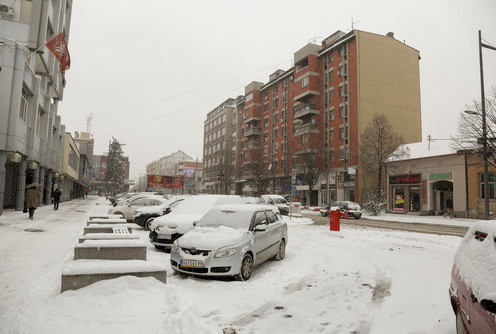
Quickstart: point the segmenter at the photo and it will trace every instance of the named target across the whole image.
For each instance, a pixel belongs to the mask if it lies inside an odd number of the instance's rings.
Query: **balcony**
[[[294,127],[294,134],[296,135],[300,135],[310,133],[319,133],[319,131],[315,124],[316,123],[305,123],[303,124],[295,124]]]
[[[243,145],[243,150],[257,150],[261,149],[261,145],[257,142],[248,142]]]
[[[296,119],[305,117],[309,115],[318,115],[320,111],[316,109],[316,105],[314,104],[303,104],[305,105],[300,105],[294,108],[294,118]]]
[[[253,136],[257,136],[261,135],[261,131],[260,128],[256,127],[249,127],[244,130],[244,134],[246,137]]]

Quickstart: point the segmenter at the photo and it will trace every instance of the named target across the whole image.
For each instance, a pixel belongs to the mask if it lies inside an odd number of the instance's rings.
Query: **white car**
[[[114,205],[115,206],[121,206],[129,203],[137,199],[142,198],[149,197],[160,198],[164,198],[163,196],[156,193],[148,192],[144,192],[146,193],[139,193],[135,194],[130,197],[122,197],[118,199]]]
[[[170,249],[173,242],[195,226],[192,224],[198,221],[214,206],[222,204],[243,204],[241,196],[233,195],[195,195],[184,200],[174,208],[172,212],[163,216],[155,218],[151,225],[150,229],[149,240],[158,249]]]
[[[289,215],[290,208],[289,205],[290,204],[283,196],[279,195],[272,195],[268,194],[270,195],[262,195],[261,197],[264,204],[268,205],[272,205],[278,207],[281,215]]]
[[[150,230],[153,220],[158,217],[165,215],[169,213],[182,201],[190,195],[179,195],[181,196],[176,196],[166,199],[163,204],[156,206],[148,206],[137,208],[134,213],[134,223],[142,227],[146,230]]]
[[[135,210],[141,207],[159,206],[169,201],[162,197],[141,197],[143,198],[138,198],[126,204],[118,206],[113,207],[109,209],[108,214],[122,215],[127,221],[133,221],[134,217]]]
[[[283,260],[285,256],[285,250],[288,240],[287,226],[277,208],[265,205],[247,204],[240,205],[222,205],[212,208],[198,223],[193,229],[174,242],[171,251],[171,268],[180,273],[202,276],[232,276],[240,280],[246,281],[251,277],[254,267],[269,259]]]

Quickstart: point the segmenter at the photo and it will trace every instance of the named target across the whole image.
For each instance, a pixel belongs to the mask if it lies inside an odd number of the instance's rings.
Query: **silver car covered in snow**
[[[215,206],[201,219],[195,227],[173,243],[171,251],[171,266],[176,272],[201,276],[232,276],[241,280],[247,280],[251,277],[254,267],[269,259],[283,260],[288,239],[287,226],[276,207],[264,205],[243,204],[237,205],[230,204]]]

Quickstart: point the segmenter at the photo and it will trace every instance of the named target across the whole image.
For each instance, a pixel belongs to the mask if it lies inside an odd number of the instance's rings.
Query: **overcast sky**
[[[319,43],[337,30],[348,32],[353,28],[378,34],[395,33],[395,38],[420,51],[420,74],[423,141],[429,135],[440,140],[456,135],[458,116],[475,99],[480,100],[480,81],[478,43],[478,30],[482,30],[482,36],[486,43],[496,46],[496,0],[421,0],[413,1],[379,0],[342,1],[320,0],[295,1],[291,0],[187,0],[183,1],[151,0],[134,1],[122,0],[74,0],[69,43],[72,65],[66,73],[67,84],[59,111],[68,132],[87,131],[87,118],[92,114],[91,133],[95,140],[95,154],[106,152],[112,136],[124,144],[124,153],[131,158],[131,178],[144,174],[147,163],[180,150],[194,158],[202,159],[203,123],[208,113],[228,98],[244,94],[244,87],[252,81],[267,82],[269,75],[278,69],[289,70],[295,52],[310,42]],[[484,49],[483,54],[486,91],[496,84],[496,51]]]

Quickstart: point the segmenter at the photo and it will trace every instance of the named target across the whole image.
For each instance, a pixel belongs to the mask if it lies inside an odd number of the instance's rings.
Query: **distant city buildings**
[[[151,162],[146,167],[146,174],[139,177],[139,182],[134,186],[141,191],[156,191],[165,194],[194,194],[205,191],[202,185],[203,165],[202,160],[194,159],[179,149],[177,152],[168,155]],[[148,179],[153,176],[159,176],[172,178],[173,183],[165,184],[165,186],[154,186]]]

